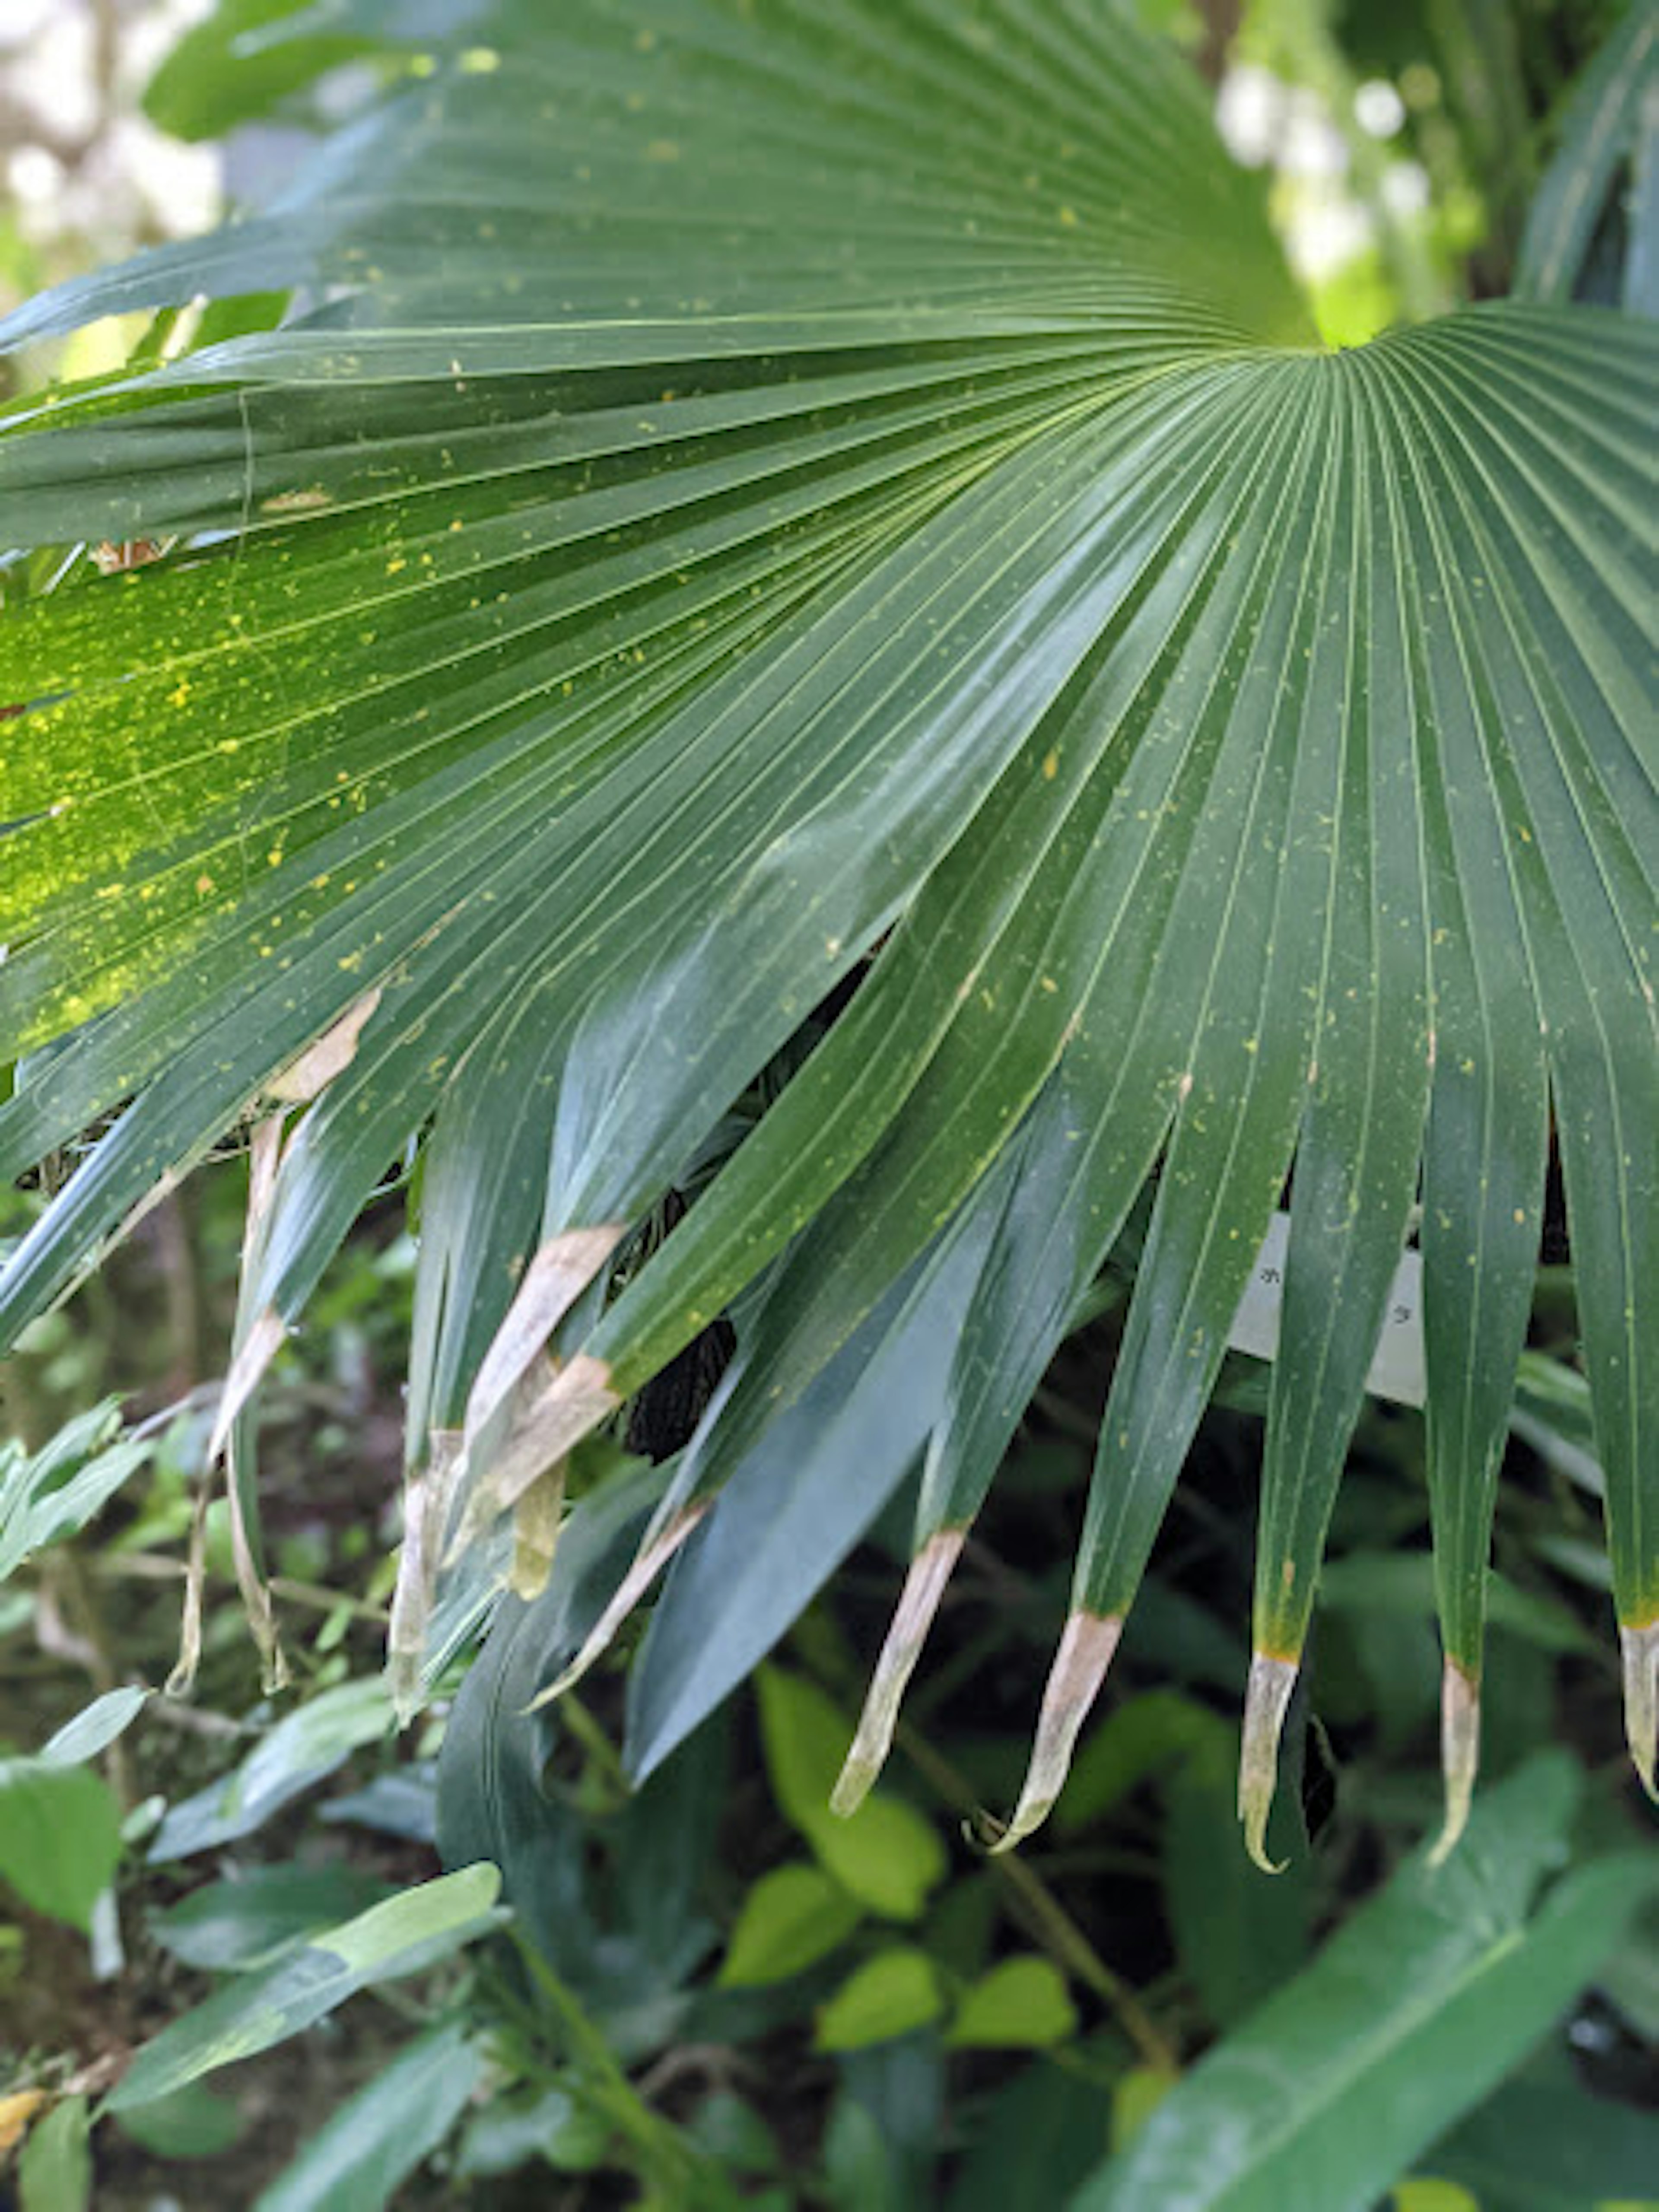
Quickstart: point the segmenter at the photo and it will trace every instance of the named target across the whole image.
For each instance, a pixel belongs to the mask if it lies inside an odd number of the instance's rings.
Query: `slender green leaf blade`
[[[500,1923],[495,1903],[501,1879],[493,1865],[477,1865],[419,1885],[332,1929],[260,1972],[244,1977],[169,2025],[141,2048],[108,2100],[112,2110],[125,2110],[171,2093],[227,2063],[256,2054],[312,2025],[364,1987],[423,1970],[488,1933]]]
[[[1077,2212],[1119,2212],[1152,2202],[1176,2212],[1364,2212],[1458,2113],[1474,2105],[1539,2038],[1617,1942],[1636,1907],[1659,1880],[1651,1861],[1630,1856],[1589,1863],[1567,1875],[1532,1909],[1534,1889],[1558,1857],[1577,1789],[1565,1759],[1539,1761],[1492,1791],[1474,1814],[1462,1853],[1436,1870],[1419,1856],[1331,1940],[1313,1963],[1223,2042],[1168,2096],[1127,2154],[1105,2166],[1073,2200]]]

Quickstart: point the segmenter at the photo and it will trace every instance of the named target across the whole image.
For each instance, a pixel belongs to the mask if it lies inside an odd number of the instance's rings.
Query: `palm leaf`
[[[284,290],[286,320],[17,407],[0,426],[0,534],[15,545],[170,539],[165,558],[8,610],[5,934],[0,1012],[22,1059],[0,1139],[13,1173],[96,1127],[79,1170],[8,1266],[0,1296],[7,1334],[65,1290],[138,1205],[244,1116],[293,1115],[248,1254],[233,1388],[251,1571],[258,1563],[245,1415],[264,1366],[392,1159],[427,1139],[409,1456],[422,1515],[456,1493],[464,1540],[535,1505],[566,1453],[728,1310],[739,1354],[647,1533],[627,1601],[744,1470],[779,1462],[794,1409],[839,1393],[833,1364],[928,1332],[927,1456],[914,1573],[842,1794],[866,1785],[953,1554],[1036,1381],[1149,1182],[1157,1194],[1088,1498],[1067,1627],[1012,1836],[1042,1817],[1109,1659],[1287,1175],[1294,1177],[1284,1333],[1269,1422],[1243,1806],[1259,1849],[1282,1709],[1306,1634],[1327,1521],[1401,1247],[1421,1199],[1430,1461],[1445,1656],[1449,1841],[1472,1786],[1492,1491],[1535,1264],[1551,1109],[1559,1134],[1637,1765],[1651,1784],[1659,1644],[1656,1350],[1655,794],[1643,620],[1653,580],[1652,325],[1564,305],[1485,307],[1334,356],[1318,347],[1249,180],[1229,167],[1186,68],[1116,6],[1076,0],[489,0],[449,52],[402,46],[398,9],[337,0],[303,27],[401,55],[387,89],[273,212],[46,295],[6,326],[15,343],[120,310]],[[833,1425],[793,1474],[833,1486],[856,1433],[873,1498],[916,1451],[916,1397],[894,1419]],[[638,1232],[701,1157],[696,1204],[665,1239]]]

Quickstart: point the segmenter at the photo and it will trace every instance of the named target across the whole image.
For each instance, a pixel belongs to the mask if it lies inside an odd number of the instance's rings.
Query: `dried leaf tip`
[[[1042,1824],[1065,1784],[1076,1739],[1104,1680],[1121,1633],[1123,1618],[1079,1613],[1068,1619],[1047,1683],[1028,1771],[1014,1812],[989,1847],[997,1855],[1012,1849]]]
[[[1267,1855],[1266,1833],[1276,1789],[1279,1752],[1285,1715],[1298,1674],[1297,1662],[1258,1651],[1253,1655],[1246,1692],[1239,1771],[1237,1808],[1249,1857],[1264,1873],[1283,1872],[1285,1862],[1274,1862]]]
[[[550,1466],[562,1459],[589,1430],[617,1409],[623,1401],[611,1385],[611,1370],[605,1363],[580,1352],[555,1370],[550,1380],[515,1407],[506,1440],[473,1485],[458,1528],[444,1554],[444,1565],[453,1565]]]
[[[1445,1808],[1442,1832],[1429,1856],[1429,1865],[1437,1868],[1448,1858],[1462,1835],[1469,1817],[1480,1757],[1480,1714],[1478,1678],[1456,1661],[1448,1657],[1442,1670],[1441,1740]]]
[[[845,1818],[855,1812],[878,1777],[890,1751],[902,1698],[964,1541],[965,1531],[947,1529],[933,1536],[913,1559],[868,1691],[855,1736],[830,1801],[832,1812]]]
[[[1624,1699],[1627,1739],[1632,1760],[1647,1796],[1659,1802],[1659,1784],[1656,1778],[1656,1755],[1659,1749],[1659,1620],[1638,1627],[1620,1626]]]
[[[421,1708],[428,1628],[435,1596],[438,1551],[460,1457],[461,1437],[458,1431],[434,1430],[426,1466],[412,1465],[406,1473],[404,1497],[404,1533],[388,1632],[387,1685],[399,1727],[407,1726]]]
[[[526,1717],[550,1704],[575,1685],[608,1647],[621,1626],[659,1574],[712,1508],[712,1498],[689,1504],[669,1521],[660,1532],[647,1540],[592,1631],[570,1663],[523,1709]]]
[[[623,1224],[607,1224],[591,1228],[562,1231],[541,1246],[529,1263],[507,1310],[476,1373],[465,1415],[465,1434],[470,1448],[507,1398],[568,1310],[610,1256],[624,1232]]]
[[[349,1066],[355,1056],[362,1030],[380,1004],[382,992],[378,987],[362,996],[334,1025],[265,1085],[268,1097],[289,1103],[310,1103]]]
[[[568,1460],[562,1460],[530,1486],[514,1510],[514,1549],[507,1584],[514,1595],[529,1603],[540,1595],[550,1578],[563,1512]]]

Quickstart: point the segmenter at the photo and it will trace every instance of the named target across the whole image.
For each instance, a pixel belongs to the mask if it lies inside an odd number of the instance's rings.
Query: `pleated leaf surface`
[[[386,88],[270,211],[45,295],[0,331],[14,344],[119,311],[286,292],[282,324],[16,404],[0,422],[0,540],[17,547],[149,541],[161,556],[5,607],[0,732],[0,1032],[20,1067],[0,1136],[11,1173],[90,1134],[77,1170],[0,1278],[5,1336],[62,1294],[146,1198],[247,1117],[290,1117],[244,1281],[236,1382],[246,1394],[391,1164],[426,1139],[409,1456],[457,1476],[472,1534],[533,1494],[568,1451],[729,1311],[740,1347],[653,1528],[663,1557],[859,1334],[948,1275],[956,1353],[937,1361],[916,1542],[924,1563],[969,1522],[1024,1404],[1152,1176],[1158,1188],[1080,1532],[1073,1616],[1017,1829],[1039,1818],[1137,1585],[1286,1178],[1293,1225],[1264,1476],[1253,1736],[1261,1813],[1275,1708],[1303,1647],[1330,1508],[1402,1248],[1421,1211],[1429,1456],[1456,1760],[1470,1771],[1492,1494],[1535,1263],[1551,1116],[1560,1147],[1637,1762],[1650,1774],[1659,1624],[1655,945],[1654,325],[1566,305],[1489,305],[1332,355],[1316,341],[1250,179],[1230,166],[1187,64],[1102,0],[482,0],[447,45],[420,46],[398,6],[337,0],[294,30],[385,56]],[[667,1237],[640,1234],[697,1164],[696,1200]],[[917,1453],[908,1399],[885,1483]]]

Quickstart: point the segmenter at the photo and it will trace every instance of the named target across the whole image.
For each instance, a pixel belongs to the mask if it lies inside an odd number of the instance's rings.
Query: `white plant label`
[[[1419,1407],[1425,1403],[1426,1389],[1422,1312],[1422,1261],[1419,1251],[1404,1250],[1390,1289],[1382,1330],[1365,1382],[1370,1394]],[[1233,1322],[1229,1339],[1230,1347],[1271,1361],[1279,1350],[1290,1216],[1279,1211],[1273,1218]]]

